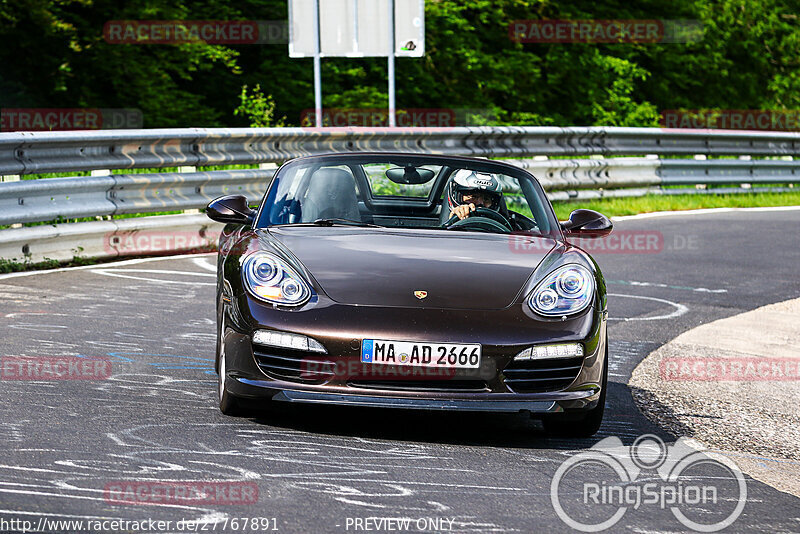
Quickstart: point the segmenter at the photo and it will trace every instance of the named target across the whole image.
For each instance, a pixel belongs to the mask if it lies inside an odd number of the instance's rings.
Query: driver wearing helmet
[[[454,173],[453,177],[448,187],[447,196],[451,217],[456,216],[463,220],[479,207],[487,208],[501,213],[501,204],[502,188],[499,181],[495,175],[466,169],[460,169]]]

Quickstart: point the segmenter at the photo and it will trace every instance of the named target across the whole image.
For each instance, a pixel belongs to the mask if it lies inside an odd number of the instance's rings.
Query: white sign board
[[[289,0],[289,57],[314,57],[316,51],[315,46],[314,2],[319,1],[320,53],[321,57],[357,57],[374,56],[387,57],[389,53],[389,10],[392,0]],[[424,0],[393,0],[395,8],[395,57],[422,57],[424,53],[425,30],[424,25]]]

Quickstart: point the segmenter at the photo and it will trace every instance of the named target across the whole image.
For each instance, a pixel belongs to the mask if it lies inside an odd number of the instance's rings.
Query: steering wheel
[[[466,219],[459,219],[457,215],[453,215],[450,219],[443,224],[443,228],[450,230],[461,229],[476,231],[508,234],[513,230],[510,224],[503,215],[493,210],[482,207],[477,207]]]

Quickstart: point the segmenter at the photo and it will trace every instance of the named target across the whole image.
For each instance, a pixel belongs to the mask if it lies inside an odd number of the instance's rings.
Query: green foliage
[[[244,85],[240,94],[240,102],[238,107],[234,110],[234,115],[243,115],[249,118],[249,125],[252,127],[270,127],[283,126],[284,117],[280,119],[275,119],[275,103],[273,99],[270,95],[264,95],[259,84],[254,87],[252,93],[248,93],[247,85]]]
[[[471,124],[654,126],[664,109],[750,109],[795,110],[800,108],[800,23],[797,0],[644,0],[630,4],[616,0],[557,2],[550,0],[426,0],[426,57],[397,59],[397,108],[442,108],[471,111]],[[312,59],[289,59],[286,44],[224,46],[199,43],[171,45],[110,44],[103,39],[103,26],[109,20],[287,20],[287,0],[197,1],[134,0],[123,3],[106,0],[0,0],[0,65],[0,107],[79,108],[137,108],[143,112],[145,127],[196,127],[300,124],[302,112],[313,107]],[[622,19],[697,20],[703,25],[703,38],[691,43],[538,44],[513,42],[508,36],[511,21],[532,19]],[[383,108],[387,105],[386,58],[325,58],[322,62],[324,108]]]
[[[51,258],[44,258],[39,262],[32,262],[30,256],[26,256],[20,261],[16,259],[0,258],[0,273],[6,273],[35,270],[55,269],[64,266],[70,267],[97,264],[102,260],[83,256],[84,249],[80,246],[72,250],[73,254],[73,259],[62,262]]]
[[[26,258],[22,261],[11,260],[6,258],[0,258],[0,273],[14,273],[22,271],[39,271],[45,269],[56,269],[63,266],[70,267],[76,267],[80,265],[92,265],[98,262],[96,260],[75,256],[69,261],[62,263],[51,258],[45,258],[41,261],[37,262],[32,262],[30,258]]]

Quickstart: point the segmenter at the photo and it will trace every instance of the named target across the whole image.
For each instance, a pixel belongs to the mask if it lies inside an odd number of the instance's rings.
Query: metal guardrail
[[[182,173],[119,174],[102,176],[56,178],[0,183],[0,225],[85,217],[191,209],[204,207],[210,200],[226,194],[242,193],[253,203],[259,201],[274,173],[274,169],[255,169]],[[645,158],[610,158],[599,159],[505,160],[509,163],[526,169],[536,176],[552,198],[567,198],[557,192],[588,190],[609,192],[624,189],[632,195],[642,188],[668,185],[762,183],[792,183],[800,181],[800,161],[760,160],[669,160]]]
[[[29,132],[0,134],[0,175],[143,168],[278,163],[300,156],[338,151],[386,151],[421,152],[502,158],[535,174],[552,199],[672,193],[664,185],[721,184],[735,185],[788,184],[800,182],[799,133],[678,130],[592,127],[586,128],[481,127],[477,128],[314,129],[292,128],[256,129],[204,129],[61,132]],[[39,179],[0,183],[0,225],[199,208],[223,194],[240,193],[257,203],[274,173],[272,168],[197,172],[130,174]],[[0,258],[69,259],[81,247],[84,255],[98,257],[134,254],[138,251],[96,245],[123,226],[130,232],[160,228],[167,233],[171,226],[192,234],[177,218],[147,217],[137,219],[67,224],[0,230]],[[204,219],[193,216],[188,221],[196,226]],[[710,159],[706,156],[736,156],[740,158]],[[644,157],[609,157],[605,156],[648,155]],[[176,243],[171,250],[187,250]],[[777,159],[751,159],[755,156],[765,156]],[[744,191],[739,186],[725,191]],[[584,158],[560,159],[570,155]]]
[[[202,207],[215,198],[229,194],[242,194],[253,200],[260,199],[274,173],[274,169],[255,169],[184,173],[122,174],[102,176],[55,178],[0,183],[0,225],[97,216],[192,209]]]
[[[406,151],[493,157],[526,158],[539,155],[558,156],[581,155],[711,155],[800,156],[800,132],[758,132],[599,127],[458,127],[454,128],[329,128],[192,129],[116,130],[68,132],[27,132],[0,134],[0,175],[75,171],[96,169],[150,168],[278,162],[301,156],[340,151]]]
[[[666,159],[661,162],[659,173],[663,185],[725,184],[738,183],[795,183],[800,181],[800,161],[736,159],[692,160]]]
[[[223,225],[210,220],[203,214],[189,215],[169,215],[102,221],[70,223],[3,230],[0,234],[0,258],[20,260],[27,257],[32,263],[50,259],[66,262],[74,257],[107,258],[146,255],[164,255],[177,252],[210,250],[216,246]]]

